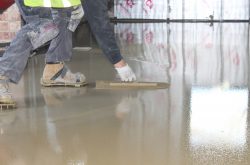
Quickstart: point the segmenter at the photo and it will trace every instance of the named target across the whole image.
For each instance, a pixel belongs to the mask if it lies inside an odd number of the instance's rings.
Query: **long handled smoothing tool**
[[[170,85],[171,84],[160,82],[126,82],[108,81],[96,81],[96,89],[164,89],[169,87]]]

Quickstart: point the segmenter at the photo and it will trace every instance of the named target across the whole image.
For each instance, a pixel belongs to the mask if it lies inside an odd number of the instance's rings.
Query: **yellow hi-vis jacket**
[[[73,6],[76,6],[81,4],[81,0],[24,0],[24,4],[27,6],[34,7],[46,7],[61,8],[65,8]]]

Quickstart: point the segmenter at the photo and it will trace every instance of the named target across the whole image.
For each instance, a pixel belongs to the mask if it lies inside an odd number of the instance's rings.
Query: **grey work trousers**
[[[121,55],[120,50],[117,44],[115,37],[114,31],[110,23],[109,17],[108,15],[107,0],[83,0],[82,2],[85,13],[85,16],[96,39],[101,49],[103,50],[104,54],[112,64],[115,64],[124,58]]]

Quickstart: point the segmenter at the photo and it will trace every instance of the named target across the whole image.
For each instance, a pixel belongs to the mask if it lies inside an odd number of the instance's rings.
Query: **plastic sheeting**
[[[142,79],[147,80],[169,81],[168,75],[178,75],[189,84],[194,84],[204,86],[214,85],[226,82],[230,83],[233,86],[246,85],[250,79],[248,74],[249,58],[249,24],[245,23],[235,24],[236,23],[226,24],[214,24],[214,26],[210,26],[207,24],[194,24],[190,23],[180,24],[176,23],[170,24],[160,23],[162,24],[150,24],[119,24],[115,27],[118,38],[119,39],[124,56],[128,58],[132,61],[137,61],[137,75],[140,75]]]
[[[114,0],[115,2],[114,14],[117,18],[140,19],[168,19],[166,18],[173,19],[211,19],[211,18],[219,20],[228,19],[239,20],[243,19],[244,20],[249,19],[250,15],[249,9],[250,4],[249,0],[232,0],[228,1],[220,0]]]

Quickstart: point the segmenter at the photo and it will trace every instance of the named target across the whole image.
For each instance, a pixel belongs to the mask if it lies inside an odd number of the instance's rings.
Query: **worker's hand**
[[[115,68],[118,73],[119,77],[120,77],[121,81],[130,82],[135,81],[136,79],[136,77],[134,73],[130,67],[128,66],[130,65],[126,65],[126,66],[119,68]]]
[[[80,20],[84,15],[84,11],[82,5],[81,4],[77,6],[74,6],[72,11],[71,14],[71,19],[76,20]]]

